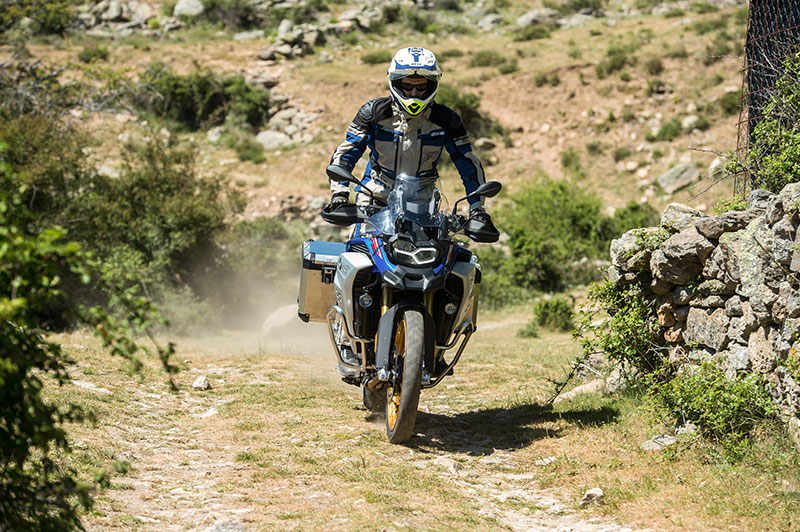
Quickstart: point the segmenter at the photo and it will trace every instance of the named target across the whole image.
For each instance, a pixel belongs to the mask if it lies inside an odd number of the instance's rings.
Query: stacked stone
[[[759,189],[750,194],[747,209],[710,217],[685,205],[673,203],[663,211],[660,227],[631,230],[612,242],[609,278],[619,286],[638,284],[656,309],[661,335],[675,363],[695,363],[706,360],[715,361],[730,378],[743,371],[763,374],[772,385],[772,396],[795,428],[800,427],[800,388],[787,367],[800,361],[800,245],[800,183],[787,185],[778,195]]]

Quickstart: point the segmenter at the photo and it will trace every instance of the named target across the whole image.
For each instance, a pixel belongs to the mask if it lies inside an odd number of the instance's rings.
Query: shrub
[[[727,92],[720,98],[719,103],[720,108],[724,116],[732,116],[737,115],[740,111],[741,98],[737,92]]]
[[[470,66],[475,67],[498,66],[506,61],[506,58],[494,51],[488,50],[480,50],[474,54],[470,61]]]
[[[237,155],[241,161],[248,161],[259,164],[265,161],[266,159],[263,146],[248,134],[244,134],[236,138],[233,148]]]
[[[748,204],[746,195],[741,194],[735,194],[731,199],[719,199],[715,206],[714,211],[715,215],[719,215],[729,211],[741,211],[746,209]]]
[[[618,162],[627,158],[631,156],[632,152],[626,147],[621,147],[614,150],[613,155],[614,162]]]
[[[602,239],[609,242],[613,239],[617,238],[628,230],[637,228],[658,226],[660,222],[660,215],[653,207],[648,204],[641,204],[631,201],[625,207],[617,209],[611,217],[604,217],[601,221],[598,232]]]
[[[548,38],[550,37],[550,31],[545,25],[534,25],[521,28],[514,33],[513,40],[517,42]]]
[[[545,73],[541,72],[534,75],[534,84],[538,87],[544,86],[547,83],[548,79],[548,75]]]
[[[632,50],[628,47],[620,45],[613,45],[608,48],[605,59],[596,66],[596,72],[599,78],[603,79],[610,74],[621,70],[630,65],[635,65],[636,59],[632,54]]]
[[[436,94],[436,101],[441,104],[449,107],[458,113],[461,117],[467,131],[473,138],[477,138],[485,136],[490,136],[503,133],[503,128],[497,122],[481,113],[479,110],[480,102],[480,97],[472,93],[465,92],[461,92],[455,87],[450,85],[442,84]]]
[[[534,317],[537,324],[542,327],[558,331],[564,332],[572,330],[574,326],[573,321],[573,302],[566,296],[561,295],[548,298],[540,299],[534,304],[533,311]]]
[[[695,22],[692,26],[693,30],[700,35],[704,35],[713,31],[725,29],[729,20],[724,16],[719,18]]]
[[[703,2],[695,2],[690,5],[690,9],[691,9],[697,13],[702,14],[720,11],[717,6]]]
[[[388,64],[392,60],[393,56],[392,52],[385,50],[380,50],[366,54],[361,57],[362,62],[368,64]]]
[[[716,39],[706,47],[705,55],[703,57],[703,64],[707,66],[719,61],[725,56],[729,54],[731,50],[727,40],[723,39]]]
[[[669,121],[662,124],[659,129],[655,137],[656,140],[663,141],[671,141],[678,137],[682,132],[682,128],[680,120],[676,118],[674,118]]]
[[[564,2],[556,2],[552,0],[545,0],[543,3],[544,6],[549,8],[558,10],[561,14],[572,14],[586,9],[590,9],[596,11],[602,10],[605,6],[605,0],[567,0]]]
[[[663,15],[667,18],[673,18],[682,17],[685,15],[685,11],[683,9],[677,8],[672,8]]]
[[[93,44],[83,48],[78,54],[78,58],[81,62],[90,63],[94,61],[106,61],[109,56],[109,50],[105,47],[97,44]]]
[[[506,74],[510,74],[515,72],[519,70],[518,64],[516,59],[512,59],[512,60],[506,63],[499,65],[498,69],[499,73],[504,75]]]
[[[269,94],[266,90],[248,85],[242,76],[220,77],[208,70],[204,70],[185,75],[176,74],[162,64],[154,64],[143,75],[145,82],[131,95],[132,103],[139,108],[155,114],[160,117],[175,121],[194,129],[219,124],[230,118],[240,119],[255,127],[262,125],[268,117]]]
[[[623,364],[626,368],[649,374],[659,370],[662,366],[663,360],[658,349],[657,334],[659,326],[652,303],[646,300],[639,286],[618,287],[611,281],[591,285],[587,295],[588,305],[594,306],[593,311],[581,310],[580,337],[585,355],[600,350],[612,361]],[[609,318],[601,327],[591,327],[597,311],[608,313]]]
[[[684,59],[688,57],[688,52],[683,44],[672,46],[667,48],[666,56],[671,58],[678,59]]]
[[[522,338],[539,338],[539,331],[537,323],[535,319],[528,322],[525,326],[517,331],[516,336]]]
[[[581,179],[585,177],[585,171],[582,166],[579,154],[574,149],[570,148],[562,152],[560,156],[562,166],[564,170],[574,177]]]
[[[604,153],[604,149],[602,143],[598,141],[592,141],[587,143],[586,147],[588,155],[595,156],[600,155]]]
[[[449,58],[462,57],[464,54],[463,50],[457,49],[447,49],[437,54],[437,57],[445,58]]]
[[[503,260],[500,266],[502,274],[510,279],[511,283],[523,288],[540,290],[559,291],[575,280],[569,264],[583,257],[595,257],[605,252],[607,243],[601,240],[597,231],[600,221],[600,202],[593,194],[565,181],[554,181],[546,177],[542,178],[525,186],[520,192],[512,196],[512,205],[501,217],[501,224],[509,236],[508,244],[512,254]]]
[[[262,27],[266,25],[264,18],[254,3],[248,0],[203,0],[204,9],[203,13],[195,18],[195,21],[205,21],[215,24],[221,24],[230,29],[249,29]]]
[[[664,70],[664,66],[662,61],[658,58],[650,58],[645,64],[645,68],[647,72],[651,75],[657,75],[661,74]]]
[[[753,374],[729,379],[722,370],[716,367],[710,361],[696,367],[685,367],[678,375],[657,387],[652,396],[657,406],[665,413],[680,423],[691,422],[697,425],[705,437],[716,441],[735,443],[749,437],[759,421],[776,417],[777,411],[770,398],[766,383],[761,375]]]

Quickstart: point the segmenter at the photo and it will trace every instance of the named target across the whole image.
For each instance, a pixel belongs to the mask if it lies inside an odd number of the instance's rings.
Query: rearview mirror
[[[460,202],[475,197],[492,197],[498,194],[502,189],[502,184],[497,181],[490,181],[479,185],[477,189],[471,193],[455,202],[452,212],[454,213],[457,211],[457,207]]]
[[[327,165],[326,172],[329,178],[329,180],[338,182],[347,181],[355,184],[360,186],[360,182],[347,169],[337,165]]]

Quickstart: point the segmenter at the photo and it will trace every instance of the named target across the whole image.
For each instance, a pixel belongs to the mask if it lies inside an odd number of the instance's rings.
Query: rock
[[[487,151],[495,148],[497,144],[490,139],[485,137],[478,138],[473,144],[476,148]]]
[[[761,306],[770,305],[775,298],[770,295],[764,286],[777,289],[784,276],[783,270],[772,258],[769,251],[773,246],[774,236],[767,225],[765,217],[757,217],[742,232],[737,256],[740,281],[737,293],[750,299],[752,304]]]
[[[673,302],[676,306],[681,305],[687,305],[691,300],[695,298],[697,294],[696,294],[695,290],[690,287],[678,286],[673,292]]]
[[[236,33],[233,38],[236,42],[254,40],[259,39],[264,37],[264,33],[263,30],[251,30],[253,31],[248,31]]]
[[[173,16],[187,16],[192,17],[200,15],[204,12],[204,6],[201,0],[178,0],[173,10]]]
[[[598,487],[595,487],[586,491],[580,503],[580,507],[586,507],[591,505],[600,504],[604,504],[604,493],[602,489]]]
[[[655,295],[666,295],[671,293],[674,289],[674,284],[670,282],[657,278],[653,278],[650,285],[651,289]]]
[[[779,194],[780,201],[784,210],[788,213],[795,214],[800,212],[800,183],[795,182],[787,185],[783,188]]]
[[[278,76],[269,74],[264,74],[259,76],[252,79],[252,84],[259,85],[267,89],[270,89],[276,86],[280,83],[280,79]]]
[[[682,322],[678,322],[664,332],[664,338],[666,342],[673,343],[682,343],[684,339],[683,335],[685,330],[685,320]]]
[[[434,459],[433,463],[446,469],[449,474],[454,475],[458,475],[459,471],[463,469],[463,465],[455,460],[454,459],[441,456]]]
[[[108,5],[108,7],[101,17],[102,20],[107,21],[115,21],[121,19],[122,15],[122,8],[121,3],[117,0],[111,0]]]
[[[716,295],[711,295],[693,299],[690,305],[691,307],[712,308],[721,308],[725,306],[725,301],[723,297]]]
[[[505,16],[495,13],[486,15],[479,20],[477,24],[478,28],[483,31],[489,31],[504,24],[505,22]]]
[[[675,431],[677,435],[682,436],[689,436],[697,434],[699,429],[697,425],[689,421],[687,421],[681,425],[677,427]]]
[[[207,139],[209,143],[213,144],[217,144],[220,140],[224,132],[224,126],[217,126],[210,129],[207,133]]]
[[[690,164],[680,164],[675,166],[657,178],[657,183],[666,193],[671,194],[697,181],[699,177],[699,173],[696,167]]]
[[[734,295],[736,286],[734,283],[724,283],[718,280],[708,280],[700,284],[697,289],[698,292],[703,295]]]
[[[293,23],[288,19],[283,19],[279,25],[277,31],[277,36],[280,40],[285,36],[291,31],[293,27]]]
[[[685,117],[681,120],[681,125],[684,130],[691,131],[697,123],[700,118],[696,115],[689,115]]]
[[[652,242],[660,236],[661,230],[658,228],[646,228],[632,229],[623,234],[620,238],[612,240],[610,248],[611,261],[614,266],[623,271],[641,271],[646,269],[647,264],[651,261],[652,247]]]
[[[257,56],[258,59],[264,61],[273,61],[277,58],[277,54],[273,49],[269,48],[265,48],[258,53]]]
[[[641,444],[642,449],[649,452],[658,451],[673,444],[677,443],[678,439],[672,435],[662,434],[651,439]]]
[[[729,346],[726,361],[726,368],[730,371],[730,375],[733,376],[740,370],[747,370],[750,364],[750,360],[747,346],[736,343],[734,343]]]
[[[724,159],[720,157],[716,157],[712,162],[707,170],[707,174],[709,178],[715,181],[723,177],[724,171]]]
[[[684,322],[687,320],[689,311],[691,307],[689,306],[682,306],[675,308],[674,312],[675,318],[677,322]]]
[[[576,13],[567,17],[564,17],[557,20],[558,25],[562,28],[566,29],[578,27],[583,25],[594,20],[595,17],[587,14],[580,13]]]
[[[740,282],[740,274],[738,254],[741,244],[741,240],[744,234],[744,230],[734,232],[724,233],[720,236],[717,248],[720,252],[719,260],[723,261],[720,267],[723,273],[723,277],[725,281]]]
[[[789,282],[785,281],[780,284],[779,295],[773,305],[772,312],[774,317],[777,321],[782,322],[788,318],[795,318],[800,317],[800,293],[792,288]]]
[[[536,460],[534,463],[535,466],[546,466],[556,461],[556,457],[552,456],[550,456],[545,458]]]
[[[707,215],[686,205],[678,203],[671,203],[666,207],[661,216],[661,226],[675,231],[681,231],[695,225],[697,221],[708,217]]]
[[[255,140],[263,146],[265,150],[273,150],[282,148],[291,145],[292,141],[289,136],[282,132],[271,130],[263,130],[257,135]]]
[[[730,317],[741,317],[743,314],[743,310],[741,298],[737,295],[735,295],[728,299],[725,304],[726,314]]]
[[[717,239],[724,233],[733,231],[737,231],[744,228],[759,214],[754,210],[747,210],[745,211],[729,211],[718,216],[709,217],[696,221],[695,226],[701,234],[710,239]]]
[[[541,8],[539,9],[534,9],[527,12],[516,19],[516,25],[522,27],[543,24],[558,19],[560,15],[558,11],[550,8]]]
[[[194,381],[192,385],[193,389],[203,391],[211,389],[211,385],[209,381],[206,376],[201,376]]]
[[[757,189],[750,192],[748,199],[748,205],[747,210],[753,210],[757,212],[757,214],[764,214],[769,203],[776,195],[766,190]]]
[[[767,373],[775,369],[777,363],[773,348],[776,331],[770,328],[762,326],[750,334],[747,346],[750,363],[754,371],[761,373]]]
[[[796,416],[792,416],[789,420],[787,424],[787,428],[789,435],[792,440],[794,444],[796,449],[800,450],[800,419]]]
[[[709,240],[698,233],[696,229],[692,227],[672,236],[660,245],[652,254],[650,261],[650,268],[653,276],[677,284],[685,284],[690,282],[703,271],[703,264],[710,254],[714,247]]]
[[[131,21],[138,22],[142,24],[146,23],[149,19],[153,17],[153,10],[150,5],[144,2],[136,2],[134,7],[131,10]]]
[[[692,307],[689,311],[686,323],[686,329],[683,334],[684,340],[687,344],[698,344],[706,346],[718,351],[722,349],[728,344],[729,340],[727,333],[730,321],[723,308],[718,308],[712,311],[697,307]]]

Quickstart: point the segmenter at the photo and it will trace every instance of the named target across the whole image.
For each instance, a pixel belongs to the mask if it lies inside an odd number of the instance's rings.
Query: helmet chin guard
[[[390,91],[394,100],[404,111],[413,116],[421,114],[434,98],[442,73],[432,51],[419,47],[409,47],[398,50],[387,71],[389,82]],[[424,78],[428,80],[428,87],[421,97],[407,96],[402,88],[402,80],[409,77]]]

